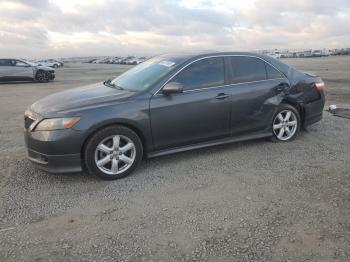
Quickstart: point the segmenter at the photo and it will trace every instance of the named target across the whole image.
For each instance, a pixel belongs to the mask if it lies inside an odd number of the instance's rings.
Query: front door
[[[178,83],[183,86],[183,92],[176,94],[163,94],[161,91],[153,96],[150,102],[150,109],[152,132],[155,150],[159,150],[165,148],[197,143],[202,141],[229,136],[230,132],[230,120],[231,104],[230,87],[225,85],[225,74],[223,57],[217,57],[213,58],[205,58],[191,64],[181,71],[169,81]]]
[[[12,64],[13,68],[12,69],[12,73],[11,77],[20,79],[23,78],[33,78],[33,71],[32,67],[28,64],[22,61],[18,60],[12,60]]]

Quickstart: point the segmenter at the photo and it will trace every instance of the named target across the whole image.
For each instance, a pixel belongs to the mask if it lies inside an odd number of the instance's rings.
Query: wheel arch
[[[101,123],[98,125],[90,129],[87,135],[84,137],[80,151],[81,157],[82,159],[83,157],[85,148],[87,143],[92,136],[97,132],[105,128],[112,126],[121,126],[126,127],[130,129],[136,133],[140,139],[143,147],[143,155],[145,156],[147,153],[148,146],[147,144],[147,140],[145,135],[138,126],[134,124],[127,121],[124,121],[121,120],[117,121],[109,121]]]
[[[35,73],[35,77],[36,77],[38,73],[44,71],[45,73],[45,70],[41,69],[36,69]]]
[[[294,107],[295,108],[296,108],[299,113],[301,122],[302,127],[303,126],[305,113],[304,114],[304,110],[302,106],[299,102],[287,97],[286,97],[280,102],[286,104],[287,104]]]
[[[38,68],[40,69],[36,69],[34,77],[35,80],[39,80],[37,78],[38,73],[41,72],[45,72],[46,74],[46,71],[42,69]]]

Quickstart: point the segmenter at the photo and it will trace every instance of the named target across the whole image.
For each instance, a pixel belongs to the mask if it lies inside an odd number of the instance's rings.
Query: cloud
[[[276,0],[240,0],[236,1],[212,0],[188,0],[184,1],[166,0],[87,0],[83,1],[69,0],[0,0],[0,56],[33,57],[100,55],[147,54],[188,49],[243,50],[253,50],[269,48],[306,48],[341,47],[350,45],[350,4],[348,0],[303,0],[296,0],[282,3]]]

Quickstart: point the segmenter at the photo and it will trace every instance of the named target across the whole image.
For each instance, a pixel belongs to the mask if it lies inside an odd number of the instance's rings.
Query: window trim
[[[243,84],[260,82],[274,80],[286,78],[282,72],[277,68],[273,65],[264,59],[257,56],[251,55],[215,55],[211,56],[207,56],[199,58],[187,64],[174,73],[154,94],[155,95],[161,94],[160,92],[164,86],[168,83],[177,75],[186,68],[192,64],[198,61],[209,58],[213,58],[222,57],[222,58],[227,57],[250,57],[259,59],[268,64],[277,70],[283,77],[273,79],[269,79],[254,81],[243,82],[231,84],[225,84],[225,85],[209,87],[205,88],[201,88],[189,90],[184,91],[183,93],[186,93],[201,90],[205,90],[209,89],[222,87],[236,85]],[[225,67],[225,61],[224,63],[224,69]]]
[[[31,66],[29,64],[21,60],[17,59],[13,59],[15,62],[16,60],[16,64],[15,67],[17,67],[17,63],[18,62],[25,64],[23,65],[25,66],[18,66],[19,67],[24,67]]]
[[[276,72],[278,72],[280,76],[284,76],[285,75],[276,68],[270,64],[265,62],[265,68],[266,74],[266,78],[269,79],[268,69],[267,66],[270,66],[274,69],[278,71]],[[269,78],[272,79],[280,79],[281,77],[279,78]]]
[[[223,85],[219,85],[221,86],[225,86],[226,82],[226,69],[224,57],[218,56],[216,57],[208,57],[201,59],[199,59],[190,63],[182,68],[181,70],[177,72],[163,85],[161,89],[171,80],[174,78],[188,67],[196,62],[206,59],[215,58],[222,58],[223,74]],[[220,86],[209,86],[207,87],[197,88],[193,89],[185,90],[182,92],[185,93],[194,90],[208,89],[218,87]]]
[[[245,56],[240,56],[236,57],[230,57],[229,56],[228,61],[230,68],[230,74],[229,83],[232,84],[238,84],[250,82],[256,82],[266,80],[268,80],[266,65],[267,63],[263,60],[255,57]],[[236,60],[233,58],[243,58],[242,62],[247,61],[249,61],[249,63],[257,65],[262,66],[261,68],[263,72],[256,70],[254,72],[249,70],[251,72],[253,72],[253,76],[247,78],[246,74],[241,75],[240,77],[246,78],[245,80],[237,81],[236,77],[237,77],[236,71],[235,70],[237,67],[237,61],[233,61]],[[239,63],[238,68],[242,67]],[[255,77],[257,76],[263,76],[261,77]],[[255,73],[255,72],[260,72],[256,74]],[[262,74],[259,73],[264,73]]]

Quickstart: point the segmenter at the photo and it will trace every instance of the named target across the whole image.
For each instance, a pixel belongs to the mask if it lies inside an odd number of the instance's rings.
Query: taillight
[[[318,92],[324,92],[325,88],[325,86],[324,82],[319,82],[321,83],[317,83],[316,82],[315,87]]]

